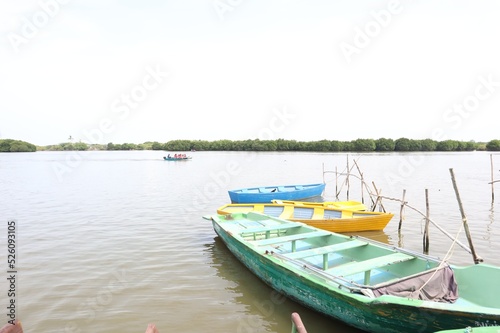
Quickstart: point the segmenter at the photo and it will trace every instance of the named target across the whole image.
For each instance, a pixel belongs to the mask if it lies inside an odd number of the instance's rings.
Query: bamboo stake
[[[492,199],[492,203],[494,203],[494,174],[493,159],[492,154],[490,154],[490,158],[491,174],[491,181]]]
[[[475,264],[477,264],[480,262],[484,262],[482,258],[478,257],[473,246],[470,232],[468,227],[467,218],[465,214],[464,210],[460,197],[455,179],[454,173],[452,168],[449,169],[452,179],[452,181],[455,192],[459,206],[460,212],[461,212],[463,225],[465,230],[472,256]]]
[[[428,254],[429,248],[429,218],[430,214],[429,210],[429,206],[428,189],[425,189],[426,207],[426,219],[424,231],[423,248],[423,252],[426,254]]]
[[[383,212],[386,212],[385,208],[382,203],[382,197],[380,196],[381,190],[379,191],[376,186],[374,182],[372,180],[372,184],[374,188],[377,195],[377,199],[374,207],[373,207],[372,211],[375,211],[376,205],[378,204],[380,208],[381,208]]]
[[[402,232],[401,234],[401,230],[398,230],[398,247],[403,248],[404,248],[403,243],[404,245],[403,241],[403,237],[404,239]]]
[[[326,183],[325,176],[325,165],[323,161],[322,166],[322,171],[323,179],[323,183]]]
[[[359,172],[361,176],[360,181],[361,179],[362,193],[362,203],[364,203],[364,192],[363,187],[367,191],[372,204],[372,208],[375,204],[375,203],[370,193],[371,192],[368,186],[364,180],[363,175],[355,159],[354,162],[354,163],[358,170],[358,174]]]
[[[471,249],[469,247],[458,240],[453,236],[450,234],[438,224],[430,218],[429,221],[439,230],[445,235],[453,241],[455,242],[465,250],[470,253],[471,253]],[[406,207],[413,210],[422,216],[426,216],[421,211],[414,207],[406,203]],[[390,197],[382,196],[385,199],[400,202],[402,201],[399,199]]]
[[[338,197],[338,177],[337,166],[335,167],[336,183],[335,189],[336,197],[337,202],[339,198]]]
[[[403,194],[401,203],[400,212],[400,218],[399,222],[398,231],[400,231],[402,226],[402,222],[404,218],[403,216],[405,204],[406,204],[405,197],[406,193],[406,189],[403,189]]]
[[[349,159],[347,154],[347,174],[346,178],[347,192],[347,201],[349,201],[350,184],[349,181],[350,168],[349,167]]]
[[[361,201],[364,205],[364,188],[363,184],[364,182],[363,175],[361,172],[361,185],[360,183],[361,189]]]
[[[353,160],[354,163],[357,169],[360,176],[361,184],[361,202],[364,203],[364,181],[363,174],[360,169],[356,161],[357,160]]]

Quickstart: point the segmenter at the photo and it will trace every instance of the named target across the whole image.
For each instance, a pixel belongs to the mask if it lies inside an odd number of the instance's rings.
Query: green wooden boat
[[[461,328],[500,324],[500,268],[483,263],[464,267],[452,266],[436,258],[415,253],[358,237],[342,235],[303,224],[273,217],[254,212],[204,217],[211,220],[215,231],[229,249],[246,267],[274,289],[290,298],[327,316],[344,322],[354,327],[370,332],[433,332]]]

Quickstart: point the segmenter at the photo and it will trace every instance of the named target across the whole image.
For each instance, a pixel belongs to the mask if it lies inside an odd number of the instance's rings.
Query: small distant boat
[[[333,201],[317,202],[301,201],[279,200],[272,200],[272,203],[285,204],[290,204],[298,206],[321,207],[332,208],[346,210],[361,211],[365,211],[366,207],[363,203],[356,201]]]
[[[227,204],[218,208],[217,213],[222,214],[257,212],[270,216],[297,222],[301,222],[325,230],[342,233],[368,231],[378,231],[383,230],[395,215],[391,213],[345,210],[325,207],[321,205],[301,205],[280,203],[251,203],[249,204]],[[280,200],[274,200],[276,202]]]
[[[271,203],[273,199],[286,200],[300,200],[318,196],[321,196],[325,188],[325,183],[318,183],[316,184],[295,185],[273,186],[257,187],[229,190],[228,193],[232,203]]]
[[[164,156],[163,159],[167,161],[183,161],[192,159],[192,157],[190,156],[173,157],[170,156]]]
[[[364,238],[337,234],[299,223],[251,212],[224,215],[204,216],[211,221],[214,231],[226,245],[229,251],[253,273],[276,291],[322,314],[367,332],[380,333],[418,332],[426,333],[472,327],[472,332],[486,332],[482,326],[500,324],[500,267],[482,263],[468,266],[456,266],[439,259],[407,250],[374,242]]]

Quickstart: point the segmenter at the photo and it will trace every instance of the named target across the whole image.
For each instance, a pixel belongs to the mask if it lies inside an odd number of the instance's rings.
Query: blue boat
[[[325,183],[318,183],[316,184],[294,185],[274,186],[256,187],[231,190],[228,191],[232,203],[270,203],[274,200],[301,200],[322,195],[325,188]]]
[[[171,156],[165,157],[164,155],[163,159],[167,161],[182,161],[191,160],[192,157],[188,156],[180,157],[169,157]]]

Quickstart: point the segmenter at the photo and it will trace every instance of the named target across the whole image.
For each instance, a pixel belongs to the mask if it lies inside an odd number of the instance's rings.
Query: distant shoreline
[[[302,141],[278,139],[274,140],[240,140],[236,141],[226,140],[209,141],[197,140],[174,140],[164,143],[148,141],[140,144],[126,143],[116,144],[112,143],[104,144],[89,144],[81,142],[65,142],[55,145],[37,146],[24,141],[8,139],[0,139],[0,152],[23,152],[46,151],[110,151],[143,150],[166,151],[253,151],[306,152],[433,152],[486,151],[500,151],[500,140],[492,140],[488,142],[463,141],[451,140],[438,141],[430,139],[418,140],[405,138],[393,139],[382,138],[378,139],[358,139],[350,141],[323,140],[306,142]]]

